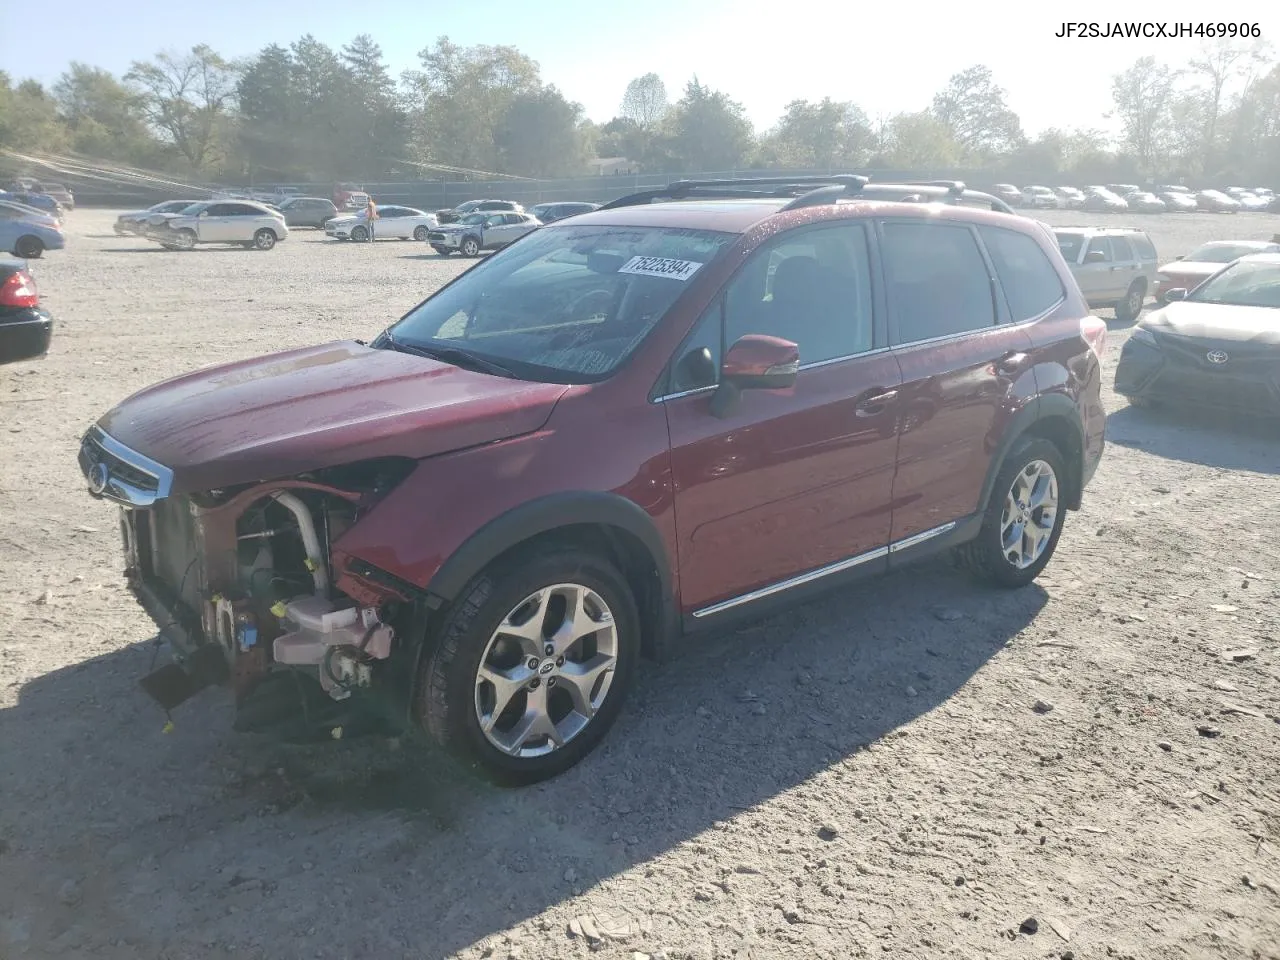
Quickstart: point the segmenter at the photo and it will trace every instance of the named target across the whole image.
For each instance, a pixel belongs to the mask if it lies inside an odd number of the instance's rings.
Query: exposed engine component
[[[286,631],[273,641],[273,657],[276,663],[292,666],[314,666],[318,668],[321,686],[333,699],[342,699],[350,695],[352,689],[370,685],[372,678],[371,663],[390,656],[394,634],[392,627],[380,621],[375,609],[337,605],[323,596],[311,596],[276,605],[272,612],[280,616]]]
[[[328,576],[325,552],[321,547],[311,512],[306,505],[297,495],[282,490],[271,494],[272,500],[289,510],[296,519],[305,552],[305,562],[313,577],[315,585],[315,594],[319,597],[325,596],[328,586]]]

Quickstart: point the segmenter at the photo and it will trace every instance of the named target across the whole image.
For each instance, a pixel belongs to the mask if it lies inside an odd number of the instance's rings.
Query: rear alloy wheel
[[[369,236],[367,229],[361,226],[357,226],[351,230],[350,237],[353,241],[366,242]]]
[[[460,249],[464,256],[473,258],[478,256],[480,252],[480,245],[478,240],[473,237],[467,237],[462,241]]]
[[[424,226],[418,226],[413,233],[414,240],[421,242],[426,242],[429,230]]]
[[[535,782],[559,774],[579,761],[598,744],[617,717],[633,677],[639,646],[639,626],[635,603],[626,582],[612,565],[588,552],[565,548],[523,559],[479,575],[459,597],[420,676],[416,698],[417,715],[434,740],[499,781],[514,784]]]
[[[1145,286],[1142,281],[1135,281],[1129,288],[1124,299],[1115,305],[1114,314],[1117,321],[1124,323],[1133,322],[1141,313],[1145,300]]]
[[[1028,584],[1044,569],[1055,551],[1065,517],[1062,485],[1065,475],[1061,454],[1053,443],[1040,437],[1020,442],[1006,458],[997,476],[978,537],[957,549],[960,560],[980,577],[998,586],[1019,587]]]
[[[43,240],[35,236],[27,235],[18,239],[14,247],[15,255],[23,259],[36,259],[40,258],[44,250]]]
[[[277,242],[277,238],[274,232],[267,228],[261,228],[254,235],[253,244],[257,249],[265,251],[273,248]]]

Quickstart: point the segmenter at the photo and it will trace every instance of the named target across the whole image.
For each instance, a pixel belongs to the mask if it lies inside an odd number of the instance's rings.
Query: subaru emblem
[[[104,463],[98,462],[91,469],[88,476],[90,492],[96,495],[100,495],[105,491],[110,479],[110,473],[108,468]]]
[[[1220,365],[1226,363],[1230,357],[1226,352],[1219,350],[1214,350],[1206,353],[1206,359],[1211,363]]]

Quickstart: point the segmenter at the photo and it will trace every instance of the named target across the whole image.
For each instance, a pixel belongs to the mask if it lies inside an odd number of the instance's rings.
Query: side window
[[[228,205],[229,209],[225,215],[243,217],[258,216],[263,215],[263,211],[255,207],[244,205]]]
[[[1117,237],[1111,237],[1111,243],[1114,259],[1118,262],[1129,262],[1135,260],[1133,249],[1129,242],[1125,238]]]
[[[503,215],[492,215],[487,218],[484,225],[491,227],[499,226],[503,225],[504,221]]]
[[[1086,254],[1085,262],[1113,262],[1113,257],[1109,241],[1106,238],[1098,237],[1090,239]],[[1104,256],[1100,259],[1096,256],[1099,251]]]
[[[676,353],[666,393],[677,393],[717,385],[722,356],[721,301],[719,297],[707,309]]]
[[[996,324],[992,285],[985,261],[970,229],[966,226],[920,221],[886,221],[883,225],[882,257],[886,276],[891,317],[896,323],[896,343],[908,343],[983,329]]]
[[[1026,234],[999,228],[981,227],[979,231],[988,251],[1005,294],[1014,323],[1027,320],[1042,314],[1063,299],[1065,292],[1057,272],[1036,241]]]
[[[227,204],[213,204],[205,209],[204,213],[210,217],[230,216],[233,205]]]
[[[746,334],[765,334],[796,342],[803,365],[867,352],[873,345],[873,320],[866,234],[861,221],[786,233],[758,249],[728,284],[725,294],[725,343],[730,345]]]

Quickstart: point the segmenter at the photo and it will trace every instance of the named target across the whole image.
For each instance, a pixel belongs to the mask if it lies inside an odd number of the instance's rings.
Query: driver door
[[[663,398],[670,436],[682,608],[687,616],[711,616],[748,604],[752,593],[771,595],[851,568],[884,569],[891,527],[892,489],[898,441],[896,389],[902,379],[896,358],[888,350],[882,311],[873,308],[868,251],[870,241],[861,221],[792,230],[762,245],[737,273],[676,354]],[[801,363],[795,386],[784,390],[743,390],[738,406],[722,419],[711,412],[724,350],[744,334],[767,334],[798,343]],[[687,358],[701,354],[713,363],[689,363]]]
[[[229,230],[230,215],[234,205],[222,203],[212,205],[204,210],[196,220],[196,231],[199,240],[203,242],[216,242],[224,240]]]

